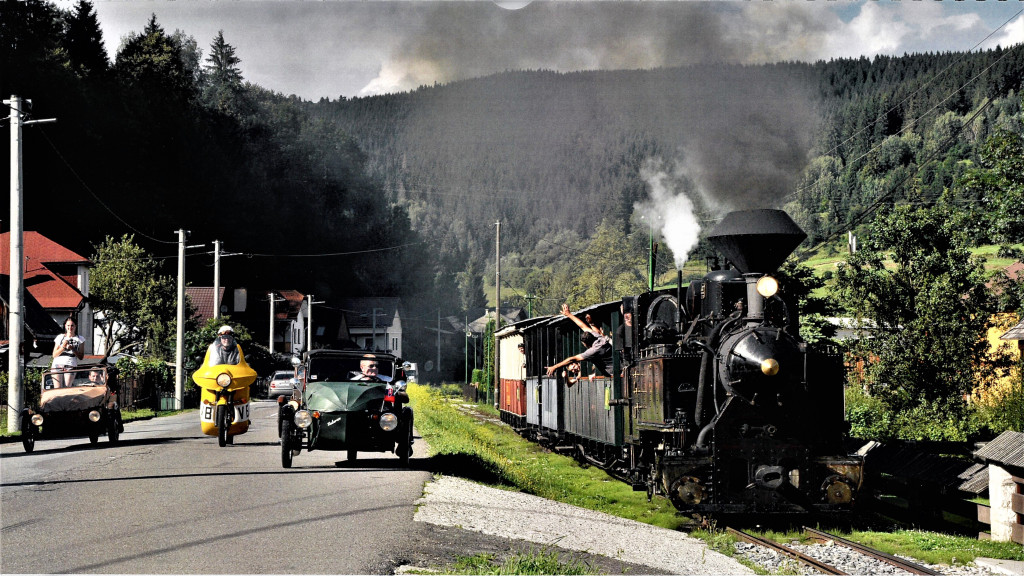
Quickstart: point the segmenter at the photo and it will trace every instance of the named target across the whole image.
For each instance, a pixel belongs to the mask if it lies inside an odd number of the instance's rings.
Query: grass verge
[[[513,554],[501,561],[497,560],[493,554],[479,554],[468,557],[459,557],[451,569],[445,573],[452,574],[506,575],[510,574],[521,575],[544,575],[548,574],[569,575],[588,575],[601,573],[596,571],[583,560],[571,557],[566,561],[562,560],[557,553],[553,551],[537,550],[520,554]]]
[[[666,499],[656,498],[648,503],[645,493],[635,491],[598,468],[582,467],[573,459],[549,452],[523,439],[508,427],[480,421],[459,410],[460,402],[445,399],[423,386],[410,386],[409,392],[416,408],[416,428],[429,445],[434,469],[439,472],[467,478],[500,487],[514,489],[542,497],[670,529],[680,529],[687,519],[676,516],[675,509]]]
[[[573,459],[549,452],[519,436],[505,425],[483,422],[462,411],[468,409],[496,418],[493,408],[465,404],[459,399],[445,399],[428,387],[413,385],[408,388],[416,409],[416,428],[429,445],[435,471],[523,492],[609,514],[675,530],[686,528],[688,519],[676,516],[674,509],[667,499],[658,497],[649,503],[644,493],[632,491],[630,487],[596,468],[583,467]],[[910,556],[924,563],[956,565],[968,563],[979,557],[1024,561],[1024,548],[1014,543],[982,541],[967,537],[904,529],[888,531],[855,531],[839,535],[889,553]],[[734,538],[719,530],[694,530],[689,535],[705,540],[710,548],[732,556]],[[804,540],[803,534],[766,532],[765,536],[783,543]]]

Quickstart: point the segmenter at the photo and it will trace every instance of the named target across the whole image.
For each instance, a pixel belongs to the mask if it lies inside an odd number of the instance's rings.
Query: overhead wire
[[[169,240],[162,240],[154,237],[140,230],[128,222],[109,206],[96,194],[59,150],[46,132],[41,127],[39,131],[56,155],[89,194],[108,212],[116,219],[128,228],[137,234],[153,242],[161,244],[177,244],[177,241]]]
[[[825,155],[830,155],[846,144],[864,132],[873,127],[899,108],[952,68],[961,62],[972,52],[978,48],[1022,13],[1024,9],[1020,9],[999,26],[994,29],[984,38],[978,42],[971,48],[928,80],[915,90],[881,114],[874,120],[855,132],[850,136],[827,151]],[[878,148],[882,144],[880,143],[851,162],[857,161]],[[809,188],[809,186],[800,188],[784,197],[789,198]],[[935,106],[919,116],[911,125],[933,111]],[[965,84],[948,96],[942,102],[946,101],[954,94],[962,90]],[[1008,48],[997,61],[1001,60],[1013,48]],[[907,128],[901,128],[900,134]]]

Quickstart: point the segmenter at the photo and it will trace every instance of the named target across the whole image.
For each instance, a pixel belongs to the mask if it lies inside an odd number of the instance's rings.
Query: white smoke
[[[671,174],[666,170],[662,159],[646,159],[640,171],[640,176],[647,185],[649,190],[648,198],[634,205],[635,211],[641,215],[666,243],[673,253],[676,268],[681,269],[686,262],[690,251],[696,246],[701,229],[692,200],[687,194],[687,179],[681,168],[677,165]]]

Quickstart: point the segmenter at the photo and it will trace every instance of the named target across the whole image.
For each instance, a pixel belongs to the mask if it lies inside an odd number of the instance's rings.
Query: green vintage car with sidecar
[[[290,468],[294,458],[303,452],[316,450],[345,451],[349,461],[356,460],[358,452],[390,452],[397,455],[401,465],[407,465],[413,450],[413,411],[408,405],[403,361],[393,355],[355,350],[315,350],[306,353],[302,359],[294,356],[293,363],[298,369],[298,389],[291,397],[279,396],[279,424],[283,467]]]

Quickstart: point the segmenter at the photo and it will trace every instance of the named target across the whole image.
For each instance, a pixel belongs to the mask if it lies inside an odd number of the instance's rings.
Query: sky
[[[1024,43],[1024,0],[840,0],[666,1],[551,1],[513,2],[414,0],[389,1],[213,0],[93,0],[111,60],[125,35],[141,31],[152,14],[168,33],[179,30],[195,38],[205,57],[218,30],[236,50],[244,79],[269,89],[309,100],[346,98],[412,90],[418,87],[515,70],[553,70],[557,71],[643,69],[713,62],[756,64],[781,61],[815,61],[835,58],[927,52],[967,51]],[[57,0],[59,7],[72,8],[74,0]]]

